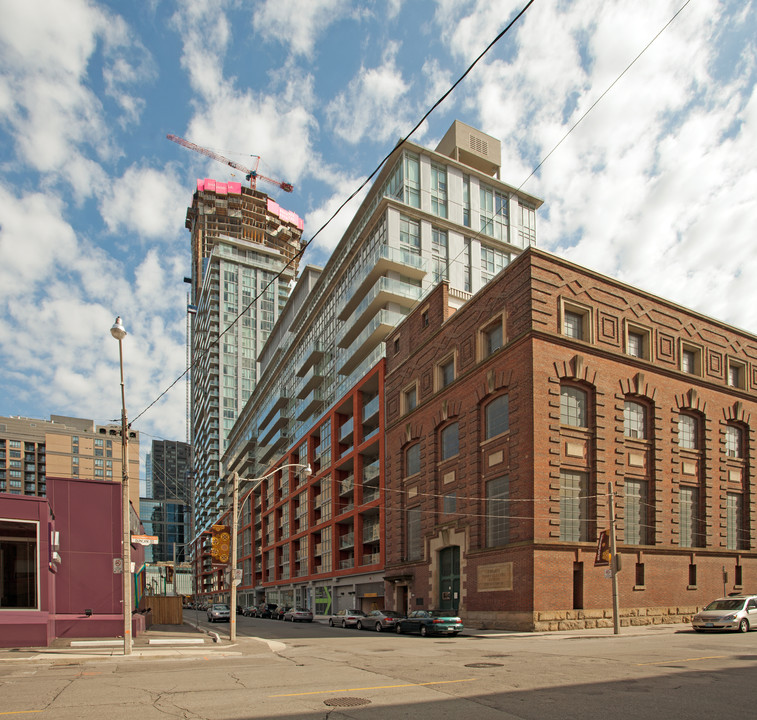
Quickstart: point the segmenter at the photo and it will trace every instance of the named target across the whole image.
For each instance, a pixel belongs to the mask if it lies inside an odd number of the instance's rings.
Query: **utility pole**
[[[615,521],[616,523],[613,487],[612,482],[608,482],[608,489],[610,520],[610,547],[611,559],[610,563],[612,588],[613,620],[614,634],[619,634],[619,611],[618,588],[617,574],[620,569],[620,566],[616,551],[616,532]]]
[[[232,643],[236,640],[236,600],[237,596],[236,569],[238,551],[237,546],[238,510],[239,474],[235,471],[232,475],[233,490],[232,513],[231,546],[230,591],[230,615],[229,619],[230,625],[229,638]]]

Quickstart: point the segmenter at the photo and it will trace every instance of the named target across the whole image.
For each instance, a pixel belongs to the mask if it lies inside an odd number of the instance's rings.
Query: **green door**
[[[457,612],[459,605],[460,583],[460,546],[450,546],[439,551],[439,570],[440,574],[439,587],[439,609],[444,610],[450,610]]]

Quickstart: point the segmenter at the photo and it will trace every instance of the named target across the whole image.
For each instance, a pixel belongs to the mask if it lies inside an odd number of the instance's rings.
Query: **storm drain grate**
[[[474,663],[466,664],[465,667],[474,668],[502,667],[504,664],[498,663],[480,662],[482,663]]]
[[[324,700],[324,705],[335,707],[355,707],[370,704],[370,700],[364,698],[350,697],[339,697],[335,698],[331,698]]]

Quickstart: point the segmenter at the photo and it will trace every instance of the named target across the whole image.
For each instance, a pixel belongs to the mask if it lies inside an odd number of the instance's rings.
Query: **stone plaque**
[[[497,564],[483,565],[478,567],[477,582],[477,588],[479,592],[494,591],[511,591],[513,588],[513,562],[506,562]]]

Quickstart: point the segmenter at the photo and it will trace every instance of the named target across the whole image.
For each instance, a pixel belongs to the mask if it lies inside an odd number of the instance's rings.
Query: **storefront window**
[[[0,520],[0,611],[6,609],[37,609],[37,523],[12,520]]]

